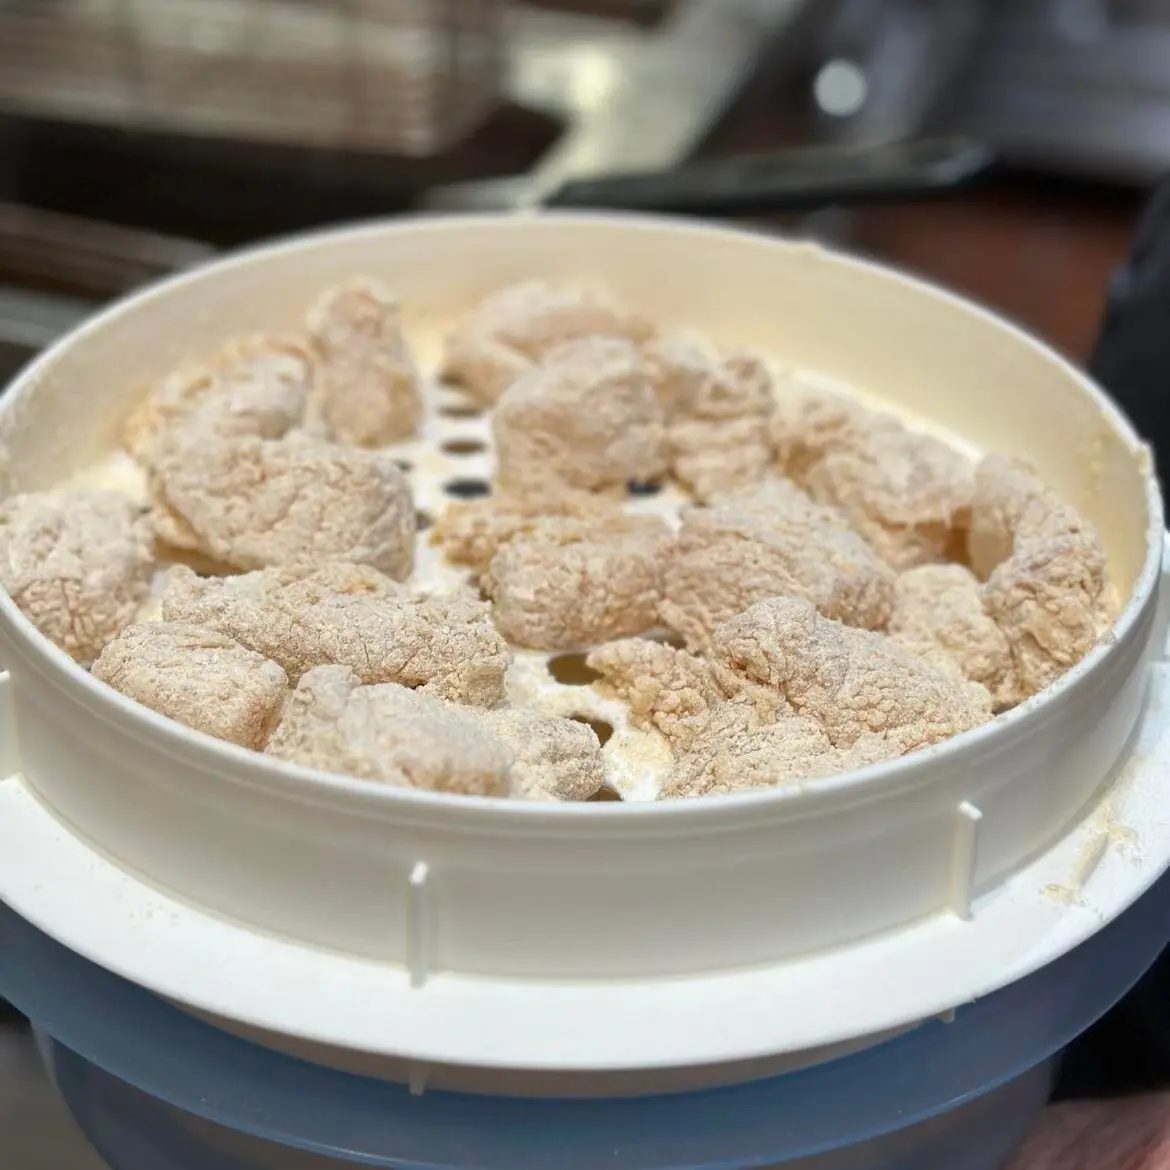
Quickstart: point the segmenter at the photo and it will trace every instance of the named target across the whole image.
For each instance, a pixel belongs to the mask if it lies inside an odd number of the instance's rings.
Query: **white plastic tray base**
[[[419,1085],[477,1090],[556,1093],[558,1071],[572,1090],[605,1093],[678,1089],[767,1074],[792,1064],[794,1054],[825,1056],[827,1047],[870,1037],[940,1014],[1004,986],[1069,951],[1126,908],[1170,865],[1170,808],[1163,792],[1170,769],[1170,664],[1155,664],[1146,709],[1127,761],[1090,814],[1060,844],[975,905],[969,922],[947,914],[880,939],[784,965],[709,978],[568,985],[435,975],[422,988],[412,988],[404,969],[327,954],[222,921],[165,896],[100,857],[49,814],[16,776],[0,783],[0,895],[21,915],[60,942],[107,969],[236,1030],[270,1032],[284,1050]],[[458,1053],[444,1049],[444,1037],[460,1037]]]

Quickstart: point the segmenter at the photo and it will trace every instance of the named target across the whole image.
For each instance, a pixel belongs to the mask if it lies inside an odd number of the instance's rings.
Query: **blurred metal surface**
[[[665,17],[677,0],[526,0],[530,6],[596,15],[611,16],[644,24],[654,24]]]
[[[826,0],[817,8],[820,25],[809,63],[809,106],[815,111],[816,133],[831,140],[875,141],[925,132],[968,135],[989,143],[1003,159],[1034,169],[1062,171],[1098,179],[1145,183],[1170,168],[1170,0]]]
[[[22,289],[0,286],[0,388],[41,350],[78,325],[95,310],[93,304],[76,298],[28,292]]]
[[[0,390],[40,351],[88,318],[102,303],[148,283],[199,264],[214,255],[214,250],[204,244],[114,225],[50,213],[13,203],[0,202],[0,262],[5,278],[0,285]]]
[[[0,5],[0,106],[38,116],[243,140],[292,142],[417,155],[435,154],[473,129],[497,100],[503,75],[503,0],[5,0]]]
[[[987,6],[982,0],[831,0],[821,5],[822,30],[818,38],[818,55],[812,77],[812,103],[819,132],[831,139],[857,142],[888,141],[914,135],[926,125],[940,100],[949,93],[980,42]]]
[[[510,27],[512,63],[508,89],[519,104],[555,111],[568,125],[565,134],[528,174],[512,179],[452,186],[432,192],[426,203],[437,210],[531,207],[572,178],[629,171],[664,169],[687,158],[727,108],[769,45],[776,42],[815,0],[677,0],[662,23],[645,30],[598,19],[529,9],[516,11]]]
[[[993,5],[987,41],[970,76],[959,89],[946,116],[949,127],[991,138],[1007,157],[1029,165],[1125,181],[1146,182],[1170,169],[1170,1],[1161,0],[1003,0]]]
[[[0,260],[7,280],[56,289],[67,289],[73,294],[103,299],[120,295],[140,285],[201,263],[215,254],[204,244],[134,229],[45,212],[16,203],[0,202]]]

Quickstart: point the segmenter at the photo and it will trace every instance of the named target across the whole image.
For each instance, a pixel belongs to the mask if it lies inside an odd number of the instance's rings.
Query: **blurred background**
[[[1009,314],[1078,360],[1086,357],[1096,331],[1109,274],[1124,253],[1143,195],[1170,161],[1170,0],[494,0],[0,0],[0,379],[87,309],[163,272],[194,263],[217,249],[309,226],[405,211],[433,200],[438,187],[512,176],[512,183],[460,189],[446,205],[478,204],[483,189],[510,203],[534,202],[569,178],[670,167],[686,160],[820,144],[863,145],[931,134],[969,134],[990,144],[1007,165],[973,191],[936,200],[819,210],[769,221],[922,271]]]

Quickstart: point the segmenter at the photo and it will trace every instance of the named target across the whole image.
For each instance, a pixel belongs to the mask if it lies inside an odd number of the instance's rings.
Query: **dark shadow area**
[[[508,175],[528,169],[558,138],[563,128],[550,116],[509,104],[500,109],[466,142],[435,158],[412,159],[265,144],[245,144],[28,120],[19,125],[18,171],[5,182],[11,198],[50,210],[189,237],[224,247],[340,221],[379,217],[409,209],[420,191],[435,185]]]

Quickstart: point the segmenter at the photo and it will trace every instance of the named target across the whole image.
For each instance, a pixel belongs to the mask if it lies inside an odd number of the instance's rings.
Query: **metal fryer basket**
[[[275,141],[422,156],[438,153],[471,131],[497,100],[503,84],[505,0],[0,0],[0,109],[70,121],[92,122],[241,140]]]

